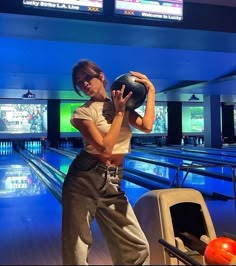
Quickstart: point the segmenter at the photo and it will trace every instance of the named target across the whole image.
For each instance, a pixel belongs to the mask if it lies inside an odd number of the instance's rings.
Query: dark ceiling
[[[236,9],[230,0],[226,1],[227,6],[216,5],[199,3],[184,3],[184,19],[180,22],[167,22],[124,19],[111,16],[90,16],[48,12],[40,13],[36,10],[24,9],[18,4],[22,1],[0,1],[0,98],[19,98],[29,89],[36,94],[38,99],[74,99],[79,98],[73,90],[71,83],[71,68],[81,58],[91,59],[98,63],[104,71],[110,84],[120,74],[133,70],[139,71],[148,75],[155,85],[157,90],[156,101],[187,101],[194,92],[202,100],[204,95],[221,95],[221,101],[229,103],[236,102]],[[105,0],[105,4],[109,2]]]

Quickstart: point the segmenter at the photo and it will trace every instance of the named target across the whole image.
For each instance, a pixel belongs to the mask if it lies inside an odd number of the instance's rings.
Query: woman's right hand
[[[112,90],[111,94],[112,96],[113,102],[115,107],[116,113],[122,112],[123,113],[125,112],[126,104],[130,97],[131,97],[132,93],[131,90],[124,98],[123,95],[125,89],[125,85],[122,85],[121,89],[119,90]]]

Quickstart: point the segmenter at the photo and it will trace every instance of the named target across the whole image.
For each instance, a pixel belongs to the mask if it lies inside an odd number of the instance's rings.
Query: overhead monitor
[[[61,138],[66,137],[78,137],[80,136],[80,132],[75,128],[71,125],[70,120],[72,115],[75,110],[75,109],[79,107],[85,103],[85,101],[81,102],[75,101],[62,101],[60,104],[60,136]]]
[[[103,11],[103,0],[39,0],[41,1],[33,0],[35,1],[29,0],[23,0],[23,5],[27,7],[31,7],[43,9],[47,9],[57,11],[68,11],[75,12],[94,13],[102,13]]]
[[[6,100],[0,99],[0,139],[5,139],[28,138],[47,138],[47,101],[42,100],[34,101],[30,102],[30,100]]]
[[[167,135],[168,126],[167,121],[168,121],[167,110],[167,104],[164,102],[156,102],[155,105],[155,119],[152,132],[149,134],[158,136]],[[135,110],[142,116],[144,115],[145,109],[145,104],[144,104]],[[140,135],[144,135],[147,133],[141,132],[141,131],[134,128],[132,128],[132,133],[133,131],[134,136]]]
[[[70,124],[70,119],[75,109],[79,107],[85,103],[85,101],[65,101],[65,100],[60,103],[60,136],[61,138],[66,137],[77,137],[81,136],[80,132]],[[167,133],[167,107],[166,103],[162,102],[157,102],[155,108],[155,122],[151,135],[155,135],[159,136],[166,135]],[[143,105],[136,109],[136,111],[141,115],[143,115],[145,110],[145,105]],[[132,128],[132,133],[133,131],[134,136],[143,135],[145,134],[139,130]]]
[[[194,135],[203,134],[204,132],[204,111],[203,104],[201,103],[183,103],[182,108],[182,130],[183,134]]]
[[[132,0],[128,1],[126,0],[115,0],[115,14],[135,18],[139,18],[159,20],[170,20],[179,21],[183,19],[183,0]]]

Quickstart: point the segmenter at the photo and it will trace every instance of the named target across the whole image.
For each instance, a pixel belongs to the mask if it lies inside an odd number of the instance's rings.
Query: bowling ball
[[[218,237],[209,242],[204,252],[204,256],[206,264],[211,265],[229,265],[231,261],[236,254],[236,241],[226,237]]]
[[[125,88],[123,96],[125,97],[130,91],[132,91],[132,95],[129,99],[126,104],[126,110],[133,110],[141,106],[144,102],[146,98],[147,93],[147,89],[146,88],[142,83],[135,81],[136,77],[128,73],[121,75],[115,79],[111,86],[111,90],[120,90],[123,84],[124,86],[125,84]]]

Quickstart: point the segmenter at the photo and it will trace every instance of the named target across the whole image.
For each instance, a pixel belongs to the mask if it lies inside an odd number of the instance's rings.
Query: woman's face
[[[86,73],[78,73],[76,76],[76,85],[81,91],[87,95],[87,96],[92,97],[96,96],[100,91],[105,89],[103,84],[104,78],[104,74],[102,73],[98,74],[100,75],[95,75],[93,76]]]

